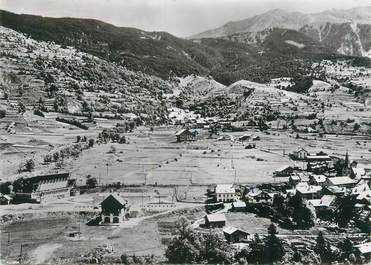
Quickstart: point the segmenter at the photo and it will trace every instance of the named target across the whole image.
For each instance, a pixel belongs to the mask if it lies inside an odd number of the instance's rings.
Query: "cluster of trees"
[[[308,76],[296,76],[294,77],[293,77],[292,81],[294,84],[287,87],[286,90],[298,93],[302,93],[303,94],[308,92],[309,88],[313,85],[313,81],[312,77]]]
[[[277,261],[281,261],[285,255],[285,251],[283,246],[283,242],[276,236],[277,232],[275,225],[272,223],[268,229],[268,236],[264,238],[260,238],[257,234],[250,244],[248,248],[238,251],[232,247],[225,241],[223,237],[218,234],[212,232],[203,234],[197,233],[190,228],[189,224],[185,219],[181,219],[177,227],[177,236],[170,241],[165,254],[168,261],[175,264],[186,263],[228,264],[243,260],[244,262],[261,263],[271,263]]]
[[[73,125],[82,129],[87,130],[88,128],[88,126],[87,126],[78,120],[76,119],[69,119],[61,117],[57,117],[56,120],[57,121],[62,122]]]
[[[25,162],[20,164],[20,168],[19,166],[18,172],[31,172],[35,167],[35,162],[33,158],[30,158],[25,161]]]
[[[4,109],[0,109],[0,119],[5,117],[6,115],[6,110]]]
[[[94,143],[94,139],[88,139],[90,140],[86,143],[81,143],[83,142],[73,144],[60,149],[60,150],[56,151],[52,153],[49,153],[44,156],[44,163],[48,163],[55,162],[63,161],[66,158],[72,157],[77,158],[83,150],[93,147]]]
[[[354,250],[354,243],[348,238],[343,239],[336,244],[331,244],[331,242],[325,238],[322,232],[320,232],[317,237],[316,241],[315,252],[320,258],[322,264],[331,264],[338,261],[347,262],[344,264],[354,264],[358,263],[363,264],[365,260],[363,256],[356,254]]]
[[[186,219],[182,218],[177,225],[177,236],[173,238],[167,248],[165,255],[169,262],[178,264],[181,263],[210,263],[214,264],[221,263],[231,264],[234,260],[234,253],[226,242],[218,235],[213,233],[205,234],[199,234],[192,230]]]
[[[95,143],[95,140],[93,138],[89,138],[89,139],[85,136],[81,137],[79,134],[76,138],[76,143],[87,143],[89,148],[93,147]]]
[[[236,113],[238,109],[238,102],[234,99],[225,95],[217,95],[219,96],[211,97],[207,98],[206,100],[202,102],[198,101],[194,101],[190,107],[189,105],[189,109],[197,114],[199,114],[203,117],[211,117],[215,116],[226,117],[231,113]]]
[[[24,178],[20,178],[16,180],[15,180],[12,185],[13,185],[13,191],[17,193],[17,192],[22,193],[29,193],[33,192],[34,187],[34,183],[29,180],[30,179]]]
[[[262,239],[259,235],[255,234],[254,238],[249,245],[249,249],[244,249],[238,253],[237,253],[236,257],[241,261],[246,261],[249,263],[255,263],[270,264],[278,261],[282,261],[284,257],[286,252],[284,246],[284,242],[277,237],[277,230],[275,225],[271,224],[268,228],[268,236]]]
[[[248,211],[255,213],[260,216],[268,218],[271,218],[272,221],[280,223],[281,226],[291,229],[308,229],[314,225],[314,215],[311,211],[305,204],[302,198],[299,193],[294,194],[296,195],[286,198],[279,194],[275,195],[273,199],[273,204],[271,205],[264,203],[254,203],[248,204]]]
[[[330,264],[336,261],[347,261],[351,263],[364,262],[364,257],[355,255],[353,242],[348,237],[342,240],[330,241],[320,232],[314,242],[308,243],[305,248],[298,248],[281,239],[277,236],[278,232],[276,226],[272,223],[268,228],[268,236],[260,236],[256,233],[248,246],[240,250],[235,249],[230,245],[218,234],[213,231],[209,233],[196,233],[190,226],[187,220],[181,218],[177,226],[177,235],[169,243],[165,255],[169,263],[179,264],[192,263],[223,264],[230,264],[234,263],[245,264],[274,264],[278,262],[284,262],[288,264],[293,262],[297,262],[307,264]]]
[[[125,136],[120,134],[120,129],[116,127],[117,128],[107,129],[103,129],[103,131],[102,132],[98,134],[98,142],[103,143],[113,142],[123,144],[127,143],[126,142],[126,138]]]

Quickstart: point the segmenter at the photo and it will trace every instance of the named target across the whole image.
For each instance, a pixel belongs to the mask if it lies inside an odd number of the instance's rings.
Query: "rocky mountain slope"
[[[145,122],[163,122],[167,117],[167,111],[162,95],[171,91],[172,87],[170,83],[159,78],[138,72],[134,72],[116,64],[77,50],[71,47],[64,47],[48,42],[37,41],[22,34],[4,27],[0,27],[1,50],[0,63],[0,98],[8,114],[15,112],[23,113],[21,106],[30,109],[39,109],[47,111],[54,111],[78,115],[124,119],[129,118],[138,118]]]
[[[325,46],[341,54],[357,56],[371,56],[371,49],[370,45],[371,33],[371,7],[362,7],[345,10],[336,10],[334,9],[314,14],[306,14],[298,12],[288,12],[280,9],[276,9],[244,20],[228,23],[219,28],[203,32],[192,37],[193,39],[208,38],[215,38],[239,35],[246,35],[245,39],[259,40],[261,36],[265,37],[271,33],[269,29],[278,28],[297,30]]]
[[[226,36],[243,32],[257,32],[276,27],[281,28],[293,29],[298,30],[305,25],[312,24],[335,23],[345,23],[352,22],[362,24],[371,24],[371,6],[368,7],[362,7],[345,10],[338,10],[334,9],[314,14],[307,14],[300,12],[291,12],[280,9],[275,9],[259,15],[253,16],[253,17],[238,21],[229,22],[219,28],[206,31],[193,36],[191,38],[212,38]]]
[[[301,28],[300,31],[301,32],[324,45],[325,46],[342,54],[350,55],[371,57],[371,25],[367,24],[359,24],[352,22],[347,23],[339,23],[337,24],[327,23],[320,25],[307,25]],[[371,24],[371,18],[370,21]]]

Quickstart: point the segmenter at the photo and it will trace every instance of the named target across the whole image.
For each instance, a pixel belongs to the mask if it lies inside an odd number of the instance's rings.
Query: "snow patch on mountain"
[[[286,40],[285,43],[292,45],[300,49],[304,48],[305,46],[304,44],[296,42],[292,40]]]

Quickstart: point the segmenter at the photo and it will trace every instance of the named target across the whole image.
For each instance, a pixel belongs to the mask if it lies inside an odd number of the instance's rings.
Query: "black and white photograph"
[[[57,265],[117,264],[126,265],[206,264],[227,265],[371,265],[371,0],[0,0],[0,264]]]

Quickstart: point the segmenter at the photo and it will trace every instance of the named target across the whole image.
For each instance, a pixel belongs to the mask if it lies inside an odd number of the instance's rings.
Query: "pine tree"
[[[276,236],[277,232],[276,226],[272,223],[268,228],[268,237],[265,243],[265,260],[263,260],[267,263],[271,263],[277,261],[281,261],[284,255],[285,255],[285,251],[281,240]]]

